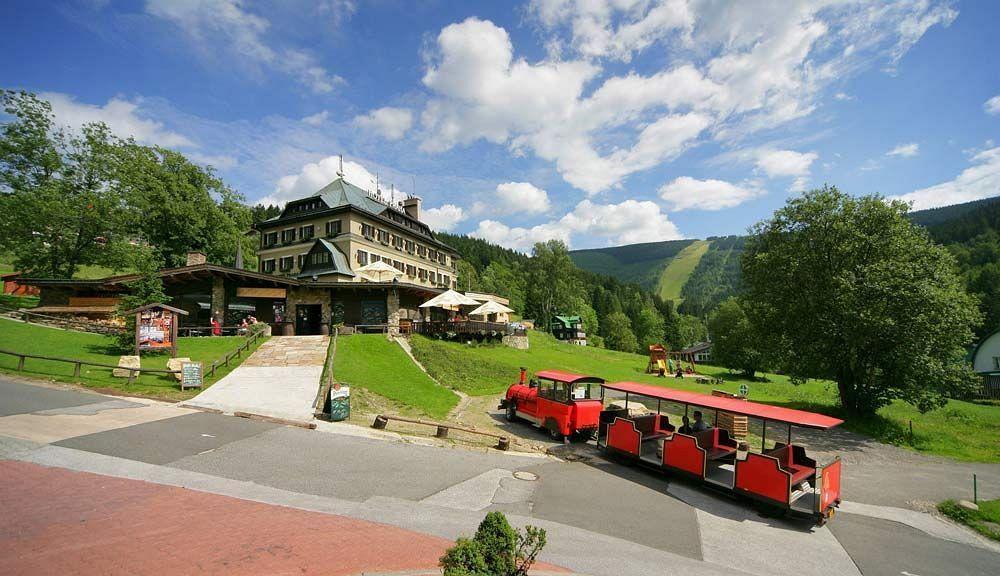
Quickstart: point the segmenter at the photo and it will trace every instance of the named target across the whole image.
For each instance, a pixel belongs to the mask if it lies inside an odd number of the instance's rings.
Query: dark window
[[[281,257],[279,266],[282,271],[287,271],[292,269],[294,264],[294,257],[290,256],[286,257]]]
[[[331,256],[329,252],[322,251],[311,254],[310,259],[309,257],[310,264],[316,266],[329,264],[331,260]]]
[[[406,240],[405,243],[405,249],[407,252],[412,254],[415,250],[415,244],[414,242],[410,240]]]
[[[403,262],[397,261],[393,261],[392,263],[393,267],[402,272],[406,271],[405,270],[405,266]]]
[[[411,277],[415,276],[416,274],[416,267],[412,265],[406,265],[406,274]]]
[[[289,229],[281,231],[281,240],[283,243],[287,243],[295,241],[296,235],[296,229]]]
[[[275,271],[275,263],[276,263],[274,259],[270,259],[262,261],[262,271],[266,273],[271,273]]]
[[[306,261],[306,259],[308,255],[307,254],[303,254],[298,256],[298,265],[299,269],[303,268]]]
[[[268,232],[263,235],[263,245],[266,247],[275,245],[277,242],[278,236],[277,232]]]
[[[390,240],[390,234],[386,231],[382,230],[378,230],[377,234],[378,238],[378,241],[384,244],[389,244]]]
[[[362,235],[367,238],[370,239],[374,238],[375,234],[375,228],[368,224],[362,224]]]
[[[314,235],[314,225],[308,225],[306,226],[302,226],[300,230],[300,235],[301,239],[306,240],[312,238]]]
[[[333,221],[328,221],[326,224],[326,236],[333,236],[337,235],[341,233],[341,220],[335,220]]]
[[[363,251],[358,250],[356,258],[358,263],[363,266],[368,264],[368,253]]]
[[[370,253],[370,259],[372,263],[375,263],[381,261],[381,257],[377,254],[372,253],[371,255]]]

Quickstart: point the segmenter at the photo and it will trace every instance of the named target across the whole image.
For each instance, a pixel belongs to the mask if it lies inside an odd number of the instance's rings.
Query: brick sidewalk
[[[144,482],[46,467],[18,461],[0,461],[0,574],[134,574],[138,575],[205,574],[323,574],[327,575],[432,570],[451,541],[375,523],[338,516],[305,511]]]

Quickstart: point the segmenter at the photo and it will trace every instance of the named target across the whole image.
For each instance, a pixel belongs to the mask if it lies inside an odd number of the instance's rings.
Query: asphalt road
[[[732,535],[732,558],[723,566],[738,570],[770,563],[774,574],[797,574],[794,537],[818,546],[830,543],[849,556],[860,573],[868,575],[1000,574],[1000,553],[940,539],[899,523],[852,514],[841,514],[822,532],[814,534],[791,525],[759,521],[730,512],[738,504],[685,483],[674,492],[668,479],[601,459],[579,462],[565,462],[457,448],[442,448],[325,433],[207,413],[187,414],[66,439],[52,445],[76,454],[98,454],[184,473],[195,473],[303,495],[358,503],[357,511],[388,522],[392,511],[398,511],[410,528],[449,534],[455,520],[446,511],[448,507],[480,517],[485,509],[497,509],[538,522],[578,529],[641,545],[620,560],[625,566],[657,557],[642,550],[662,551],[693,562],[726,549]],[[83,392],[22,384],[0,378],[0,417],[45,411],[76,412],[83,417],[104,402],[112,413],[118,400]],[[561,543],[551,545],[552,551],[572,559],[573,549],[565,550],[573,534],[562,532]],[[513,472],[530,472],[536,478],[528,481],[512,477]],[[487,508],[468,508],[466,503],[483,500]],[[733,530],[722,538],[703,530]],[[719,565],[702,564],[708,574]],[[754,536],[741,539],[739,534],[753,530]],[[743,565],[740,554],[755,561]],[[421,504],[425,499],[445,509]],[[579,554],[595,556],[593,548]]]

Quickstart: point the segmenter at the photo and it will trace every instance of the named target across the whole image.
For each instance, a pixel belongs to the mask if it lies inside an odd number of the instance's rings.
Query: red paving
[[[364,572],[386,572],[434,568],[450,541],[390,526],[345,517],[300,510],[144,482],[48,467],[17,461],[0,461],[0,574],[156,574],[305,574],[346,575]]]

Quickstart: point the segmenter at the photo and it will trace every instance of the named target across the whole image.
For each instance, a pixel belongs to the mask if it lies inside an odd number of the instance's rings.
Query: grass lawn
[[[588,347],[584,348],[559,342],[547,334],[529,331],[530,350],[517,350],[500,345],[482,346],[440,341],[417,335],[410,337],[414,354],[433,377],[443,384],[474,396],[500,394],[517,379],[521,365],[533,372],[550,367],[599,376],[609,381],[633,381],[707,393],[716,388],[737,393],[740,383],[748,383],[750,400],[842,416],[837,404],[837,388],[832,382],[812,380],[795,387],[786,376],[767,374],[767,382],[749,381],[722,368],[708,365],[699,365],[699,372],[724,379],[724,385],[699,384],[692,380],[663,379],[644,373],[648,358],[644,356]],[[848,420],[844,427],[885,442],[913,448],[919,451],[970,461],[1000,462],[1000,407],[953,400],[942,408],[922,415],[910,405],[898,401],[884,408],[874,417],[862,420]],[[912,442],[909,436],[909,420],[913,421],[914,435]]]
[[[31,354],[82,360],[113,365],[117,365],[120,354],[114,347],[113,339],[107,336],[45,327],[0,318],[0,349]],[[82,366],[79,380],[73,376],[74,365],[67,363],[27,359],[24,371],[17,372],[17,358],[0,354],[0,371],[13,374],[79,384],[92,388],[171,400],[183,400],[195,396],[200,390],[190,388],[181,393],[178,382],[170,375],[154,374],[141,374],[130,386],[126,379],[113,377],[110,369]],[[244,338],[243,337],[198,337],[178,338],[178,356],[191,358],[207,365],[237,348]],[[165,369],[169,354],[150,354],[142,356],[142,367],[153,369]],[[205,387],[217,381],[240,363],[240,359],[233,359],[229,367],[218,368],[212,378],[205,377]],[[250,353],[244,353],[241,358],[246,358]],[[257,347],[251,345],[251,352]]]
[[[18,296],[3,294],[0,297],[0,306],[11,308],[33,308],[38,306],[39,300],[38,296]]]
[[[982,534],[994,540],[1000,541],[1000,499],[977,502],[980,510],[974,511],[961,508],[954,500],[947,500],[938,505],[938,509],[941,513],[958,522],[967,525]]]
[[[418,412],[435,419],[443,419],[458,402],[458,396],[448,389],[437,384],[413,362],[400,346],[379,334],[356,334],[338,338],[336,356],[334,360],[334,376],[337,381],[356,387],[366,389],[378,395],[412,408]]]
[[[682,302],[681,290],[688,279],[711,244],[711,241],[697,240],[688,245],[672,259],[663,271],[660,277],[657,288],[661,297],[665,300],[672,300],[677,306]]]

